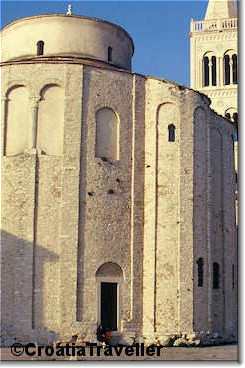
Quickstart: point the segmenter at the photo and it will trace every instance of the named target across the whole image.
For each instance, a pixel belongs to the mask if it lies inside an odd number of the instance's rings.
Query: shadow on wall
[[[10,345],[15,341],[30,342],[41,341],[49,343],[58,339],[58,334],[44,325],[44,309],[45,305],[44,296],[44,284],[43,286],[45,264],[56,262],[60,258],[54,253],[37,244],[33,247],[33,243],[29,241],[11,234],[2,230],[1,237],[1,246],[2,251],[1,256],[1,345]],[[38,257],[33,257],[33,249],[35,255],[38,251]]]

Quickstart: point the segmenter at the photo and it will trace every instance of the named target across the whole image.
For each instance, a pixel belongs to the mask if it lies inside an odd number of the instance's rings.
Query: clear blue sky
[[[144,74],[164,78],[175,81],[180,84],[189,85],[189,25],[191,17],[197,20],[203,18],[207,4],[207,0],[181,1],[170,0],[166,1],[73,1],[36,1],[1,1],[1,7],[2,11],[1,22],[1,27],[18,18],[40,14],[51,13],[65,13],[68,3],[72,4],[74,14],[98,17],[118,24],[125,28],[133,38],[135,46],[135,53],[133,59],[133,71]]]

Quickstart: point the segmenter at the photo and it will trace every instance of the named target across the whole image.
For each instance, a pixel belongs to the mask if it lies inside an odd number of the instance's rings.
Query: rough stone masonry
[[[4,27],[2,31],[2,108],[2,278],[1,319],[3,344],[7,345],[14,341],[46,343],[53,341],[65,341],[75,334],[85,341],[95,341],[98,324],[112,330],[113,337],[119,341],[140,341],[164,343],[168,338],[192,341],[199,338],[232,341],[237,339],[237,262],[235,208],[235,187],[233,141],[234,128],[231,123],[211,110],[209,98],[198,92],[168,81],[131,72],[131,60],[134,50],[133,40],[121,27],[102,20],[72,15],[52,14],[20,19]]]

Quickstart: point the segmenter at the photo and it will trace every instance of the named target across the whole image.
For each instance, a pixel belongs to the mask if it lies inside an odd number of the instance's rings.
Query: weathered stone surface
[[[236,334],[236,280],[232,289],[232,267],[236,265],[234,201],[233,128],[229,122],[213,112],[206,97],[190,89],[152,77],[145,77],[113,67],[95,65],[88,61],[61,58],[49,61],[42,59],[13,62],[3,66],[3,89],[4,101],[3,126],[4,148],[9,138],[8,129],[19,120],[9,110],[8,100],[17,101],[11,91],[22,86],[29,96],[30,120],[36,127],[28,132],[24,151],[12,156],[4,149],[2,160],[2,207],[3,211],[2,284],[3,293],[1,313],[4,341],[13,338],[48,343],[50,337],[54,341],[69,341],[74,334],[84,341],[96,341],[96,328],[101,321],[101,282],[117,283],[117,332],[126,339],[137,336],[137,340],[143,339],[149,345],[159,340],[169,346],[178,338],[183,344],[183,337],[211,330],[228,339]],[[116,145],[119,160],[96,156],[96,113],[103,108],[112,109],[116,115],[119,129]],[[51,96],[52,104],[47,103],[48,131],[39,141],[39,105]],[[51,115],[56,113],[55,97],[59,100],[57,111],[63,106],[62,135],[56,135]],[[43,151],[42,141],[48,140],[50,148],[57,139],[61,139],[57,156]],[[213,262],[220,263],[220,289],[213,289]],[[201,257],[204,261],[203,287],[198,286],[197,260]],[[169,142],[169,125],[175,126],[175,140]],[[197,340],[190,338],[187,343],[194,344]],[[41,108],[42,122],[46,112]]]

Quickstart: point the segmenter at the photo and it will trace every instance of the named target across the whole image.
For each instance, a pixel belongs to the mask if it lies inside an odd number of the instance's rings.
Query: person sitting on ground
[[[99,325],[96,332],[97,339],[100,343],[101,341],[103,345],[109,345],[111,340],[112,334],[111,330],[107,328],[105,328],[101,325]]]
[[[105,343],[105,330],[102,325],[99,325],[96,332],[97,339],[98,341],[103,343],[104,341]]]
[[[70,340],[69,339],[69,344],[76,343],[78,338],[78,336],[76,333],[74,336],[73,334]]]

